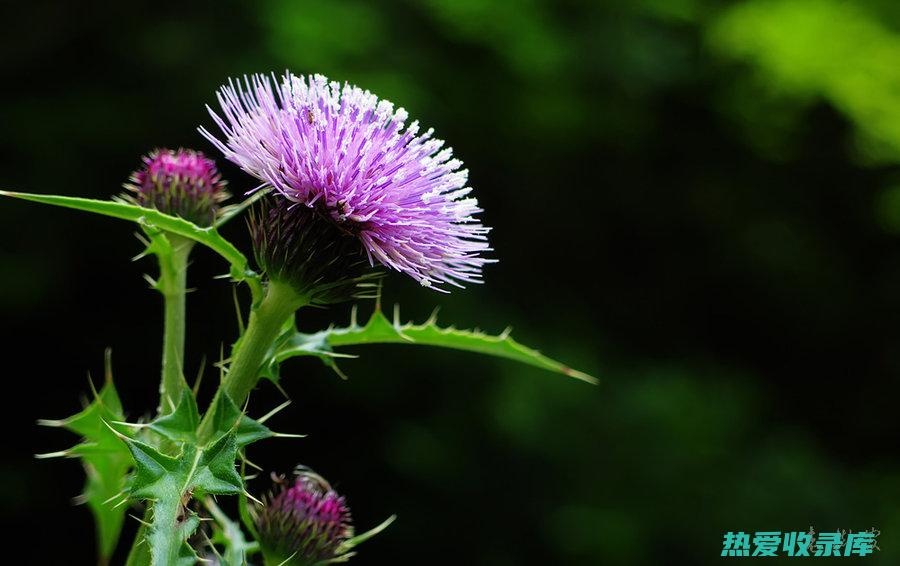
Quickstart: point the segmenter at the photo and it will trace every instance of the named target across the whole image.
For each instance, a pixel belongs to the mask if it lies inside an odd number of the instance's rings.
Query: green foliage
[[[334,327],[312,334],[298,332],[291,320],[271,350],[263,374],[268,378],[278,380],[280,363],[295,356],[316,356],[340,374],[334,359],[342,357],[355,357],[333,351],[335,347],[369,344],[389,344],[426,345],[468,351],[508,359],[568,376],[591,383],[597,383],[596,378],[569,367],[517,342],[512,338],[508,329],[498,335],[490,335],[477,330],[460,330],[452,326],[438,327],[436,313],[422,324],[400,323],[399,309],[395,307],[394,320],[389,320],[377,305],[369,320],[363,325],[357,324],[355,307],[348,327]]]
[[[200,422],[199,410],[193,395],[188,391],[184,391],[178,403],[173,412],[159,417],[149,424],[148,428],[170,440],[184,443],[189,442],[196,443],[196,430]]]
[[[131,466],[131,457],[117,435],[124,433],[112,431],[105,423],[122,420],[123,416],[122,406],[112,379],[110,355],[108,350],[106,360],[105,383],[99,392],[94,391],[94,400],[79,413],[66,419],[57,421],[41,420],[38,424],[65,428],[81,436],[83,441],[69,450],[44,456],[63,456],[80,458],[86,472],[87,480],[81,500],[87,504],[94,516],[97,529],[98,554],[107,561],[116,548],[125,514],[126,508],[116,502],[124,487],[126,476]]]
[[[260,440],[276,436],[277,435],[266,427],[260,422],[249,417],[237,407],[228,395],[223,392],[220,398],[211,409],[212,413],[210,416],[213,432],[210,438],[214,440],[226,434],[233,433],[237,447],[241,448]]]
[[[260,278],[248,268],[247,258],[213,228],[201,228],[183,219],[121,201],[109,201],[0,191],[0,195],[76,209],[137,222],[147,237],[145,255],[154,254],[160,262],[160,281],[151,281],[167,300],[163,392],[157,417],[146,423],[127,423],[112,381],[107,360],[107,383],[85,410],[68,420],[44,423],[65,427],[83,436],[82,444],[55,455],[81,457],[89,476],[84,496],[96,517],[101,558],[108,561],[114,551],[125,514],[124,504],[131,500],[145,500],[148,509],[127,563],[134,566],[189,566],[199,559],[190,541],[201,520],[192,501],[201,500],[217,522],[210,545],[217,554],[216,543],[224,547],[223,564],[246,564],[246,554],[257,547],[245,539],[239,526],[223,514],[209,495],[240,495],[240,514],[251,532],[243,478],[234,467],[248,444],[276,436],[291,436],[274,433],[261,422],[247,417],[230,396],[226,381],[238,374],[234,360],[208,412],[202,418],[193,392],[186,387],[182,373],[183,339],[184,278],[191,242],[199,242],[214,250],[230,263],[233,280],[246,282],[252,289],[254,304],[249,327],[237,341],[258,357],[243,359],[249,388],[256,382],[263,352],[261,373],[277,381],[279,364],[292,356],[315,355],[340,374],[334,359],[351,356],[333,351],[337,347],[382,343],[429,345],[479,353],[508,359],[594,383],[594,378],[551,359],[513,340],[508,329],[495,337],[479,331],[437,326],[436,315],[421,324],[400,324],[397,310],[392,323],[377,307],[365,325],[357,325],[355,308],[350,325],[310,334],[298,333],[292,315],[301,303],[287,302],[280,308],[265,309],[278,287],[270,283],[265,302]],[[353,547],[386,528],[393,520],[393,516],[379,526],[346,542],[332,561],[344,561],[353,555]],[[220,225],[247,206],[247,200],[221,219]],[[169,339],[170,325],[178,326],[182,333]],[[272,332],[251,332],[255,324]],[[240,359],[242,349],[235,348],[235,359]]]
[[[253,441],[273,435],[267,428],[242,414],[225,394],[213,421],[214,429],[209,441],[201,442],[197,435],[200,419],[196,402],[191,392],[185,391],[174,410],[145,425],[130,425],[136,428],[149,430],[167,440],[159,445],[169,445],[168,451],[144,441],[112,431],[126,447],[135,462],[129,497],[152,502],[152,519],[145,536],[150,548],[152,565],[193,564],[197,557],[186,542],[196,528],[200,518],[187,506],[193,497],[201,498],[206,495],[234,495],[243,493],[243,480],[235,468],[239,449]]]
[[[135,498],[157,501],[172,499],[173,493],[178,499],[196,490],[211,494],[236,494],[242,492],[242,481],[234,467],[234,462],[237,456],[237,445],[233,432],[223,436],[208,446],[199,446],[194,443],[185,442],[176,456],[170,456],[150,445],[138,440],[122,437],[133,457],[135,467],[130,495]]]
[[[852,120],[861,135],[865,157],[897,162],[900,158],[900,68],[896,63],[900,57],[900,39],[894,31],[862,4],[837,0],[756,0],[738,4],[728,10],[711,26],[709,34],[713,46],[723,54],[753,63],[760,76],[762,88],[783,96],[806,100],[819,97],[827,100]]]
[[[213,495],[245,495],[242,476],[234,468],[244,446],[277,435],[260,422],[247,417],[222,387],[203,420],[193,393],[183,383],[170,382],[161,401],[159,416],[147,423],[126,423],[107,367],[107,383],[90,406],[73,418],[56,423],[84,436],[85,441],[62,455],[82,457],[89,479],[84,496],[97,518],[101,555],[108,559],[114,551],[124,516],[124,504],[129,498],[148,501],[148,511],[127,563],[158,566],[195,564],[198,557],[188,541],[201,521],[190,501]],[[428,345],[474,352],[509,359],[593,383],[597,380],[513,341],[508,330],[494,337],[480,331],[438,327],[435,315],[422,324],[401,324],[396,310],[393,323],[377,307],[365,325],[357,325],[355,308],[351,324],[311,334],[298,333],[292,316],[279,330],[253,347],[266,352],[261,373],[277,380],[279,363],[294,356],[314,355],[339,372],[334,359],[349,356],[333,351],[337,347],[381,343]],[[230,262],[232,278],[249,283],[253,292],[255,305],[261,305],[262,289],[258,276],[249,270],[246,258],[212,228],[201,228],[185,220],[126,203],[46,195],[0,192],[7,196],[91,212],[137,222],[147,236],[145,254],[155,254],[160,262],[161,279],[152,283],[169,299],[183,299],[184,285],[173,285],[164,278],[175,271],[175,237],[205,244]],[[206,506],[217,518],[216,541],[226,549],[221,561],[226,564],[242,564],[251,545],[238,527],[207,499]],[[340,559],[352,557],[352,547],[384,529],[394,518],[344,544]],[[242,518],[246,519],[246,499],[241,500]],[[181,389],[177,405],[169,396]],[[263,309],[254,307],[255,316],[263,317]],[[183,382],[180,366],[176,368],[179,382]],[[248,332],[237,341],[253,339]],[[128,496],[122,496],[127,482]],[[279,317],[272,328],[278,330]]]
[[[255,301],[261,296],[261,285],[258,275],[251,270],[247,259],[236,247],[220,235],[215,227],[202,228],[184,219],[166,214],[154,209],[149,209],[129,203],[53,195],[42,195],[4,191],[0,191],[0,195],[41,203],[80,210],[135,222],[151,233],[162,230],[187,238],[207,246],[228,261],[231,267],[230,274],[233,279],[248,283]],[[158,247],[152,249],[153,253],[160,253],[164,248]]]

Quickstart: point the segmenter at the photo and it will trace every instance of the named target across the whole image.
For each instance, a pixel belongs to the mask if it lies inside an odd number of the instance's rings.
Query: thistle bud
[[[264,505],[255,509],[254,520],[259,537],[259,542],[267,564],[283,564],[287,566],[309,566],[336,558],[342,554],[342,545],[353,537],[352,517],[343,496],[338,495],[322,477],[306,469],[298,469],[292,486],[282,477],[272,476],[276,484],[275,491],[265,498]]]
[[[291,201],[278,194],[263,199],[250,215],[249,225],[255,256],[260,268],[270,280],[288,283],[298,295],[306,297],[310,303],[323,305],[339,302],[366,295],[359,283],[378,276],[371,268],[363,248],[352,227],[336,223],[317,207]]]
[[[143,166],[132,174],[129,180],[124,186],[131,194],[125,195],[125,199],[141,206],[156,209],[167,214],[178,216],[204,227],[212,225],[216,218],[221,201],[228,197],[225,187],[225,183],[218,172],[214,161],[206,157],[200,152],[187,149],[172,150],[168,149],[157,149],[143,158]]]

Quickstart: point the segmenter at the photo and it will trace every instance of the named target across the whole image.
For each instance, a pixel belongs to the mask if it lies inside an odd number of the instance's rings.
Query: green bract
[[[229,566],[262,562],[250,517],[244,472],[248,445],[275,437],[298,437],[271,431],[263,422],[285,404],[255,421],[244,412],[248,394],[262,377],[278,381],[281,363],[295,356],[315,356],[340,374],[336,360],[356,355],[342,352],[343,348],[367,344],[425,345],[467,351],[512,360],[593,383],[597,380],[516,342],[507,330],[497,335],[439,326],[435,314],[421,324],[401,323],[397,307],[392,320],[383,314],[378,300],[366,323],[358,323],[355,306],[348,326],[332,326],[315,333],[298,332],[293,313],[315,300],[288,285],[264,280],[250,266],[246,255],[219,234],[216,228],[242,211],[266,191],[239,205],[226,208],[215,226],[203,228],[186,220],[131,203],[0,191],[0,195],[91,212],[137,223],[143,231],[146,250],[137,257],[155,256],[161,273],[150,282],[164,297],[165,326],[160,395],[157,413],[150,421],[128,422],[113,382],[110,357],[107,353],[104,385],[80,413],[60,421],[40,421],[43,425],[63,427],[82,437],[82,441],[71,449],[41,456],[80,457],[88,476],[82,500],[91,508],[97,525],[98,552],[101,563],[108,563],[115,551],[128,505],[143,503],[146,509],[126,564],[133,566],[192,565],[205,555]],[[232,281],[248,285],[253,299],[248,318],[240,317],[240,331],[230,357],[222,362],[223,379],[210,405],[201,412],[195,392],[188,388],[183,373],[185,320],[184,309],[187,258],[194,243],[209,248],[227,261]],[[387,527],[393,516],[378,527],[342,543],[339,560],[350,559],[353,547]],[[240,522],[231,519],[216,503],[215,496],[237,496]],[[212,520],[212,532],[198,528],[203,517]]]

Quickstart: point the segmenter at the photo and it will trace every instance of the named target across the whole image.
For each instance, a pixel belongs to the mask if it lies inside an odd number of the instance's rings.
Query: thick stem
[[[289,284],[272,281],[269,286],[265,297],[256,310],[251,313],[247,328],[239,346],[235,353],[229,370],[224,379],[221,387],[237,405],[241,405],[258,381],[260,367],[265,356],[277,337],[285,321],[306,302],[297,294]]]
[[[278,336],[284,322],[306,303],[306,299],[295,291],[288,283],[272,281],[269,285],[265,296],[257,308],[251,312],[247,327],[233,356],[229,369],[218,390],[215,397],[200,426],[199,433],[201,438],[208,438],[213,414],[224,390],[236,405],[241,406],[258,381],[261,367],[265,356]]]
[[[170,413],[173,404],[178,402],[182,392],[187,386],[183,371],[185,335],[186,282],[188,258],[193,245],[192,241],[173,234],[167,234],[172,247],[172,253],[167,257],[160,257],[160,274],[158,287],[164,298],[164,331],[159,414]]]
[[[179,513],[181,509],[180,499],[160,499],[154,503],[152,525],[147,528],[147,536],[151,552],[151,566],[171,566],[178,563],[178,557],[184,538],[177,525]]]

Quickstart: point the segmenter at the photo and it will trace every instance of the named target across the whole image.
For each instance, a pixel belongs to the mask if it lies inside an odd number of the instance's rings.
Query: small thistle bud
[[[358,284],[378,276],[372,269],[351,223],[344,225],[336,222],[317,207],[291,201],[278,195],[264,198],[250,214],[249,225],[256,261],[269,280],[289,283],[296,293],[307,298],[310,303],[322,305],[335,303],[366,295]]]
[[[322,477],[306,469],[299,468],[292,486],[284,478],[273,475],[273,479],[276,483],[276,491],[265,498],[264,505],[255,508],[254,521],[259,537],[259,542],[267,564],[283,564],[287,566],[309,566],[336,558],[344,552],[343,544],[353,537],[352,518],[344,497],[338,495]]]
[[[132,174],[129,180],[124,186],[131,194],[124,196],[126,200],[147,208],[153,208],[165,213],[183,218],[203,227],[212,225],[216,218],[220,202],[227,198],[228,194],[225,190],[226,182],[222,180],[214,161],[206,157],[200,152],[188,149],[171,150],[162,148],[155,150],[143,158],[143,166]]]

